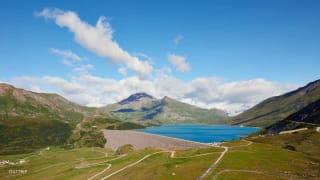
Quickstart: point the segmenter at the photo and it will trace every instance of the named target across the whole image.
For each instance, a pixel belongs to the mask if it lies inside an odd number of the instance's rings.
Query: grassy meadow
[[[223,148],[217,147],[209,147],[211,148],[182,150],[174,151],[164,151],[150,148],[138,151],[128,151],[121,153],[102,148],[80,148],[68,150],[57,148],[44,149],[33,153],[14,155],[6,155],[0,156],[0,160],[9,160],[16,163],[19,159],[24,159],[28,162],[24,164],[0,167],[0,178],[5,179],[99,179],[106,177],[112,179],[196,179],[206,171],[218,158],[223,150]],[[320,179],[319,141],[320,133],[311,130],[293,134],[259,137],[260,136],[250,137],[245,140],[232,141],[222,143],[221,146],[228,147],[228,150],[219,163],[205,179]],[[8,170],[27,170],[26,174],[10,174]],[[289,150],[286,145],[290,145]]]

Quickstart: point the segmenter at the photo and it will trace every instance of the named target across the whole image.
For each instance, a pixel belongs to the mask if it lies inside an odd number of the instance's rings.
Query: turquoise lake
[[[240,137],[257,131],[261,128],[253,127],[247,127],[231,126],[227,126],[195,125],[165,125],[158,127],[151,127],[146,129],[138,130],[136,131],[142,132],[165,136],[170,137],[193,141],[204,143],[218,142],[234,140],[240,139]]]

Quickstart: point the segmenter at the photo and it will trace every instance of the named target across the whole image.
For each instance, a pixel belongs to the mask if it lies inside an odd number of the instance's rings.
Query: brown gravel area
[[[133,131],[123,130],[104,130],[104,135],[107,140],[107,143],[105,144],[105,148],[110,148],[114,150],[115,150],[119,147],[126,144],[132,144],[135,150],[143,149],[148,147],[152,147],[164,150],[174,150],[194,148],[204,148],[209,147],[209,145],[190,141],[183,140],[156,135]]]

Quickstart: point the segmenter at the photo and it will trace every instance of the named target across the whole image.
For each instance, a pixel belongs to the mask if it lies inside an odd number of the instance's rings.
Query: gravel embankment
[[[105,144],[105,148],[110,148],[114,150],[115,150],[119,147],[126,144],[132,144],[135,150],[143,149],[148,147],[152,147],[164,150],[174,150],[194,148],[204,148],[209,147],[209,145],[190,141],[183,140],[156,135],[139,132],[134,131],[122,130],[104,130],[104,135],[107,140],[107,143]]]

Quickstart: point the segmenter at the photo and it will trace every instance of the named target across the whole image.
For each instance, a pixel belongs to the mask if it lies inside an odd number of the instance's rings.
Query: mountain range
[[[165,97],[160,99],[157,99],[145,93],[136,93],[121,101],[117,103],[109,105],[100,109],[103,112],[110,112],[116,117],[120,119],[129,121],[138,122],[144,124],[152,124],[156,125],[165,124],[180,124],[184,123],[197,124],[201,123],[206,124],[225,124],[225,121],[228,116],[224,111],[216,109],[203,109],[195,106],[180,102],[169,97]]]
[[[203,109],[174,100],[168,97],[157,99],[145,93],[137,93],[117,103],[100,108],[87,107],[71,102],[59,95],[47,93],[37,93],[18,88],[8,84],[0,83],[0,154],[30,152],[36,149],[51,145],[75,145],[76,147],[83,146],[94,146],[98,145],[103,146],[103,137],[100,129],[128,129],[145,128],[140,124],[151,125],[159,125],[163,123],[169,123],[173,124],[182,123],[204,123],[209,124],[222,123],[227,116],[223,111],[213,109],[209,110]],[[91,128],[96,126],[98,128]],[[98,141],[91,141],[95,139]]]
[[[158,99],[146,93],[139,93],[133,94],[117,103],[98,108],[82,106],[69,101],[61,96],[56,94],[42,93],[37,93],[18,88],[8,84],[0,83],[0,153],[4,154],[9,153],[16,153],[27,152],[50,145],[69,145],[78,147],[85,146],[103,146],[104,141],[101,133],[101,129],[135,129],[164,124],[229,124],[234,125],[257,126],[262,128],[262,132],[269,133],[278,133],[284,130],[289,130],[302,127],[308,127],[312,128],[320,125],[320,79],[305,86],[279,96],[269,98],[263,101],[252,108],[234,117],[228,117],[226,113],[217,109],[203,109],[195,106],[180,102],[169,97],[165,97]],[[99,141],[92,141],[92,139],[98,139]]]

